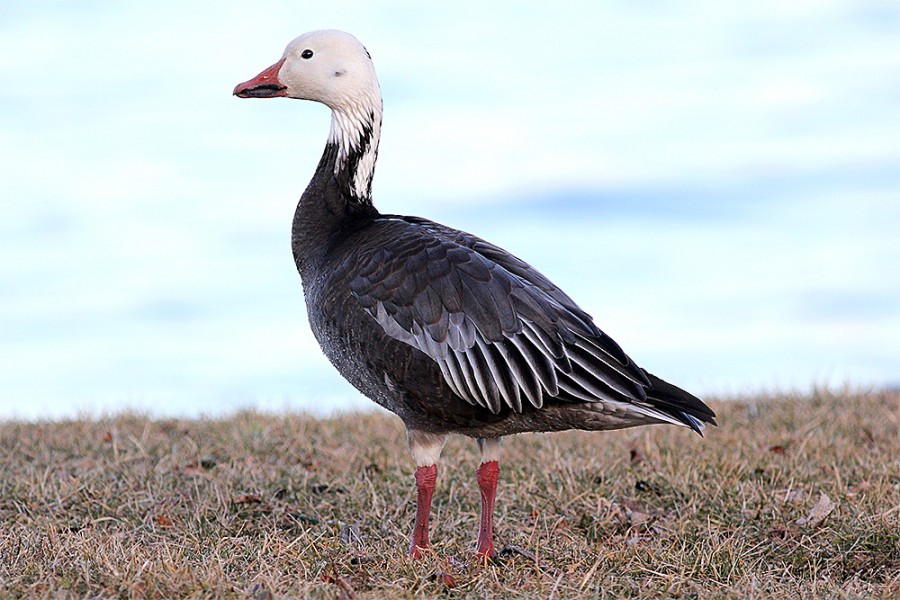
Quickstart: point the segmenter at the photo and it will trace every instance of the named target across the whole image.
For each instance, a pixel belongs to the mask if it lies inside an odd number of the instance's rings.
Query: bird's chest
[[[322,281],[320,285],[306,287],[306,300],[311,328],[325,355],[344,378],[367,397],[399,416],[408,426],[428,430],[451,430],[459,426],[458,420],[471,420],[474,407],[463,402],[450,393],[435,362],[412,347],[389,336],[348,291]]]
[[[305,295],[310,326],[324,354],[344,378],[365,395],[377,403],[394,412],[399,413],[397,388],[393,377],[384,366],[385,335],[370,316],[362,309],[348,291],[326,280],[315,286],[305,286]]]
[[[370,399],[396,414],[411,428],[447,432],[505,418],[466,402],[450,390],[436,361],[417,348],[390,335],[376,317],[365,309],[365,296],[361,299],[350,289],[365,270],[365,257],[357,247],[311,277],[304,276],[304,289],[311,328],[325,355],[345,379]]]

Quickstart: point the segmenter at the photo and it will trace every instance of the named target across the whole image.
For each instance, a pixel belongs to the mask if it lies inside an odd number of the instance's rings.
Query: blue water
[[[880,385],[897,381],[900,347],[900,278],[892,276],[900,259],[895,233],[900,211],[896,195],[898,170],[885,170],[880,176],[837,174],[792,179],[789,186],[770,181],[741,182],[704,190],[704,202],[681,202],[690,189],[572,190],[481,203],[464,210],[442,210],[439,218],[499,243],[542,270],[570,293],[642,366],[700,394],[723,394],[841,384]],[[22,269],[5,289],[17,289],[2,316],[3,394],[22,401],[3,404],[5,416],[54,416],[131,408],[165,414],[219,413],[240,408],[327,410],[369,405],[335,373],[320,354],[306,324],[301,291],[287,245],[287,218],[266,234],[250,224],[201,256],[174,262],[150,280],[116,260],[114,246],[106,264],[51,278]],[[39,252],[46,242],[66,237],[57,226],[29,235],[30,245]],[[66,288],[87,272],[97,287],[72,295]]]
[[[310,27],[339,27],[358,33],[375,57],[387,108],[374,196],[382,211],[422,215],[471,231],[518,254],[558,283],[644,367],[703,396],[828,385],[894,385],[900,380],[900,14],[893,3],[840,1],[799,5],[754,3],[726,8],[714,3],[533,5],[527,10],[508,2],[453,5],[265,2],[224,7],[207,3],[32,2],[12,0],[0,12],[0,194],[0,417],[44,418],[130,409],[177,415],[215,414],[241,408],[327,410],[368,406],[326,363],[307,328],[301,290],[289,250],[289,229],[294,203],[318,160],[328,127],[327,109],[296,101],[244,101],[231,98],[231,88],[277,60],[286,41]]]

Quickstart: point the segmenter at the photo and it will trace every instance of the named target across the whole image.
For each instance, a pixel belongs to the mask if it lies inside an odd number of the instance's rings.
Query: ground
[[[434,553],[417,562],[404,557],[414,516],[413,470],[400,421],[385,413],[354,413],[328,419],[247,412],[222,420],[156,420],[134,415],[56,423],[0,423],[0,596],[69,597],[403,598],[444,596],[452,598],[609,598],[632,597],[745,598],[890,598],[900,596],[900,394],[888,391],[821,391],[802,396],[773,395],[710,401],[722,424],[701,438],[682,428],[658,426],[606,433],[575,432],[512,437],[504,446],[496,516],[498,558],[485,566],[472,558],[478,518],[477,451],[472,440],[454,438],[443,453],[432,519]]]

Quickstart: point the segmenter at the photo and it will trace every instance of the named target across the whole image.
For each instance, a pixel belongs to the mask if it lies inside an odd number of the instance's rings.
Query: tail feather
[[[647,390],[647,404],[660,411],[673,417],[701,435],[706,424],[717,425],[714,412],[698,398],[683,390],[645,371],[652,385]]]

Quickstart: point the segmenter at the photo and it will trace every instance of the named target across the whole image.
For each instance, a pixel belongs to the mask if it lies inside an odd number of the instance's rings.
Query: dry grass
[[[754,398],[714,404],[722,424],[703,439],[673,427],[653,427],[617,432],[518,436],[507,442],[498,497],[498,548],[507,547],[493,565],[476,565],[471,559],[478,514],[477,455],[472,441],[456,438],[446,449],[436,495],[432,533],[436,554],[416,563],[404,557],[414,513],[412,467],[399,421],[383,414],[354,414],[326,420],[243,413],[227,420],[155,421],[132,415],[100,421],[0,425],[0,597],[250,597],[380,598],[413,596],[607,598],[634,596],[763,598],[778,597],[898,597],[900,583],[900,398],[889,393],[821,393],[806,397]]]

